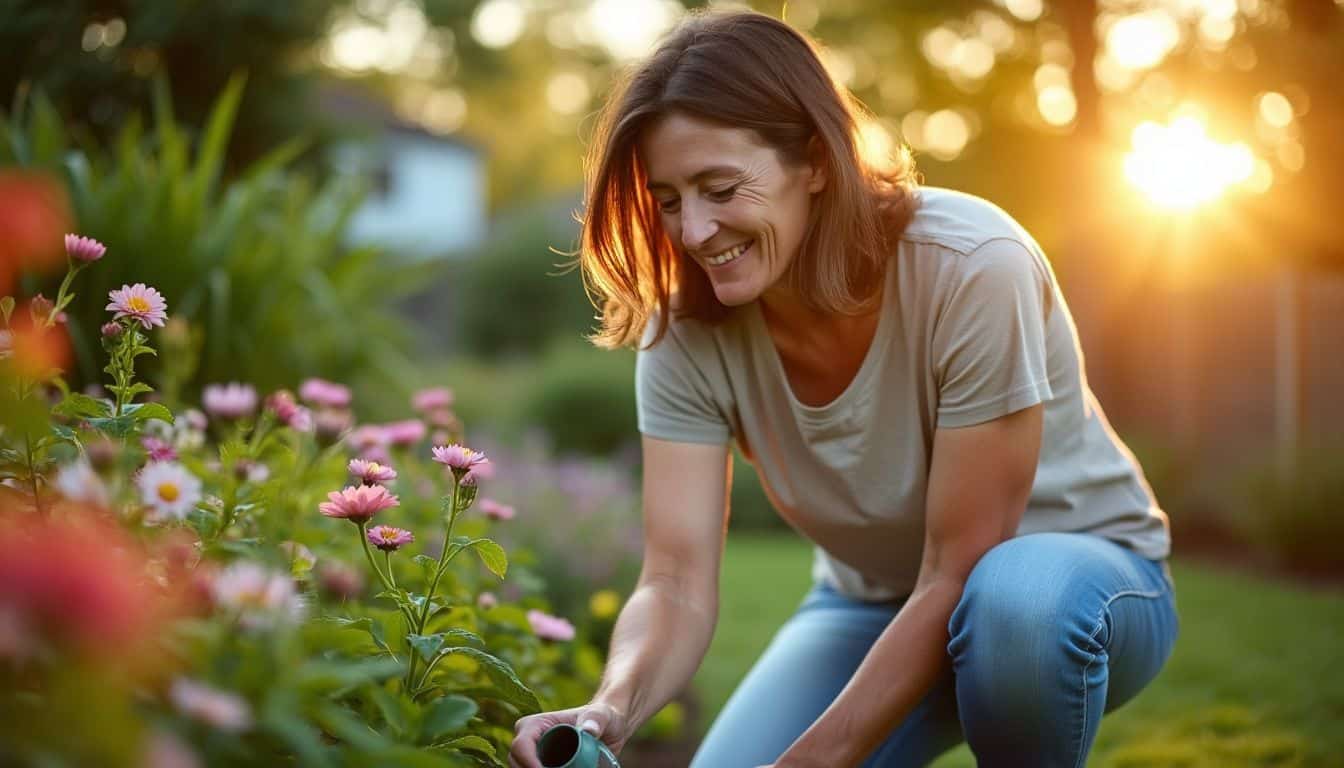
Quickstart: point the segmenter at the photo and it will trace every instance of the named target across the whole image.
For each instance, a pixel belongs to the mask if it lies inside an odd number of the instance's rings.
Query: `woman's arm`
[[[912,595],[877,641],[838,698],[775,764],[775,768],[858,766],[919,703],[945,671],[947,663],[948,624],[972,568],[988,549],[1014,535],[1026,506],[1038,461],[1042,429],[1042,406],[1037,405],[989,422],[961,428],[939,428],[935,433],[926,503],[926,531],[920,572]]]
[[[607,705],[624,714],[627,730],[632,733],[687,685],[707,651],[717,619],[719,573],[726,527],[727,495],[730,460],[726,446],[670,442],[643,437],[643,497],[645,550],[640,580],[616,622],[602,684],[592,702]]]

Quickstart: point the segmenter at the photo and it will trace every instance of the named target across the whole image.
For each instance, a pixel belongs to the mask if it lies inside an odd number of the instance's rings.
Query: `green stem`
[[[457,514],[457,504],[459,489],[459,479],[454,474],[451,496],[449,516],[443,548],[437,568],[429,589],[425,596],[425,600],[417,628],[417,634],[422,634],[424,627],[427,622],[431,601],[448,563],[451,559],[450,553],[451,547],[451,533]]]
[[[358,523],[358,528],[361,545],[369,564],[377,575],[381,583],[385,589],[395,589],[394,585],[390,584],[388,579],[383,572],[381,568],[377,565],[368,542],[366,530],[367,522]]]
[[[67,256],[67,272],[59,288],[56,299],[44,322],[44,327],[50,327],[54,325],[55,319],[66,303],[65,296],[74,277],[82,267],[82,264],[77,266]]]
[[[413,698],[421,693],[428,681],[432,671],[439,661],[449,655],[447,652],[442,651],[430,661],[420,678],[420,680],[411,691],[411,695]]]
[[[389,575],[385,575],[376,563],[368,542],[366,529],[367,521],[358,524],[359,535],[362,547],[369,564],[376,574],[384,588],[392,591],[396,590],[395,581],[391,579]],[[399,611],[407,621],[408,628],[413,625],[414,615],[398,602]],[[388,562],[388,574],[392,571]]]
[[[39,515],[43,513],[40,497],[39,488],[39,479],[35,464],[33,455],[31,437],[25,432],[25,447],[27,466],[29,477],[31,483],[35,510]]]
[[[392,589],[396,589],[397,587],[392,567],[390,564],[390,551],[386,550],[383,550],[384,562],[388,578]]]

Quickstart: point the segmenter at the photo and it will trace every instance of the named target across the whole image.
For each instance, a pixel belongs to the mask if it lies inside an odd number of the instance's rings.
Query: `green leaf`
[[[412,723],[418,721],[419,707],[410,699],[391,692],[386,687],[378,686],[370,686],[366,691],[369,698],[371,698],[386,722],[398,737],[404,737],[412,733]]]
[[[175,421],[171,411],[165,406],[159,403],[142,403],[129,405],[124,409],[133,416],[136,421],[143,421],[151,419],[158,419],[171,424]]]
[[[403,666],[399,660],[385,656],[355,660],[310,660],[299,668],[297,676],[300,685],[304,690],[317,693],[334,693],[368,683],[374,683],[394,677],[404,672]]]
[[[381,624],[370,617],[364,617],[356,619],[341,617],[332,617],[331,621],[343,627],[353,629],[363,629],[368,632],[373,641],[379,648],[388,653],[393,653],[386,641]]]
[[[432,702],[426,714],[421,729],[420,738],[422,743],[434,741],[452,732],[462,729],[478,711],[479,707],[475,701],[464,696],[450,694]]]
[[[498,698],[518,708],[523,715],[541,712],[541,706],[534,692],[524,685],[510,666],[505,662],[485,651],[469,647],[456,647],[448,649],[445,653],[465,655],[480,663],[493,684]]]
[[[364,750],[384,748],[391,745],[388,740],[360,718],[345,708],[333,703],[327,703],[319,709],[316,718],[325,731],[334,735],[353,747]]]
[[[123,415],[119,417],[99,418],[88,419],[90,426],[110,437],[119,438],[129,437],[135,433],[135,418],[131,415]]]
[[[110,417],[112,413],[112,406],[109,402],[80,393],[71,393],[64,398],[53,410],[56,414],[77,419],[84,419],[106,417]]]
[[[428,662],[432,660],[444,646],[445,640],[443,633],[430,635],[407,634],[407,640],[424,661]]]
[[[418,609],[418,603],[404,589],[397,589],[393,590],[384,590],[377,593],[374,597],[391,599],[395,601],[399,607],[408,610],[414,610]]]
[[[450,628],[441,633],[444,637],[445,645],[455,647],[457,647],[464,644],[481,648],[485,648],[485,641],[478,635],[468,630],[457,628]]]
[[[502,579],[507,571],[508,567],[508,562],[506,554],[502,547],[495,542],[487,538],[473,540],[470,544],[487,568],[498,577]]]
[[[432,745],[437,749],[448,749],[467,750],[473,752],[478,752],[489,759],[489,764],[503,768],[503,764],[499,762],[493,745],[483,737],[472,735],[466,735]]]

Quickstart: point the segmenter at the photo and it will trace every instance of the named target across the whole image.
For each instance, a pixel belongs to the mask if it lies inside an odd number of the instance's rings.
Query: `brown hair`
[[[785,278],[811,308],[852,315],[871,307],[893,242],[907,224],[917,203],[917,180],[909,150],[900,146],[890,167],[876,168],[864,162],[859,153],[859,121],[867,116],[863,107],[826,73],[813,42],[783,22],[756,12],[696,12],[683,21],[650,57],[625,74],[602,110],[585,164],[586,189],[579,258],[589,295],[602,309],[600,330],[591,337],[596,345],[609,348],[637,344],[651,313],[658,311],[659,325],[650,346],[666,334],[672,292],[677,292],[677,314],[714,322],[728,313],[715,296],[705,274],[690,260],[682,257],[663,229],[636,150],[642,131],[657,118],[675,112],[729,126],[750,129],[777,152],[782,162],[795,165],[809,162],[809,142],[816,137],[828,175],[799,252]]]

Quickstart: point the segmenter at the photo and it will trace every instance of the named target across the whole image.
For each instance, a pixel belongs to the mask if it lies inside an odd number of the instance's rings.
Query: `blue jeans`
[[[1156,676],[1171,651],[1179,630],[1173,591],[1166,563],[1150,561],[1110,541],[1087,534],[1043,533],[1014,538],[991,549],[974,568],[949,624],[949,671],[863,764],[864,768],[901,768],[924,765],[966,740],[981,767],[1016,766],[1077,768],[1084,765],[1103,714],[1128,701]],[[821,584],[811,590],[728,701],[694,757],[690,768],[753,768],[774,762],[839,694],[877,638],[899,611],[903,601],[872,603],[857,601]]]

